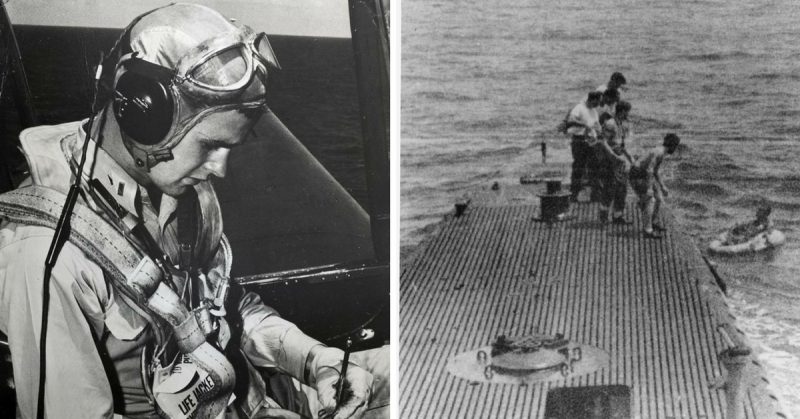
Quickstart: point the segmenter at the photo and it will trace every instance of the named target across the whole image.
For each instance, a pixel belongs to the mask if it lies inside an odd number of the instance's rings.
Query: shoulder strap
[[[149,257],[144,256],[125,239],[119,240],[121,233],[85,205],[77,203],[71,220],[69,241],[85,253],[87,257],[102,268],[111,278],[116,288],[135,303],[135,309],[152,324],[155,320],[153,311],[148,308],[147,297],[155,291],[161,279],[161,271]],[[35,185],[19,189],[0,195],[0,215],[14,222],[50,228],[55,228],[66,197],[60,192],[50,188]]]
[[[102,268],[110,278],[115,288],[135,303],[137,311],[154,326],[164,326],[163,321],[176,332],[178,340],[182,338],[180,331],[195,329],[192,324],[184,324],[194,314],[184,306],[176,292],[161,281],[169,273],[150,257],[133,246],[122,233],[87,206],[77,203],[70,221],[70,232],[69,241],[79,248],[91,260]],[[46,187],[34,185],[0,195],[0,215],[17,223],[55,228],[66,198],[61,192]],[[184,352],[189,352],[205,340],[205,333],[179,345]],[[200,331],[207,325],[200,324]],[[156,336],[162,342],[163,336]],[[197,335],[196,329],[192,335]]]
[[[159,344],[167,340],[166,331],[170,331],[181,352],[190,356],[195,363],[207,373],[213,383],[214,393],[205,395],[211,403],[203,406],[202,411],[219,413],[225,406],[236,378],[233,368],[222,353],[206,341],[206,336],[213,332],[207,307],[203,307],[190,311],[183,305],[179,296],[162,281],[164,273],[149,256],[143,255],[115,228],[88,207],[77,202],[72,216],[69,240],[109,275],[114,288],[134,302],[131,306],[152,325]],[[40,186],[30,186],[0,195],[0,216],[17,223],[54,228],[60,215],[66,196],[58,191]]]
[[[125,238],[122,233],[89,208],[78,203],[72,216],[69,241],[79,248],[90,260],[99,265],[110,278],[113,286],[134,302],[139,313],[156,326],[170,325],[180,341],[181,330],[196,329],[190,324],[184,324],[194,315],[182,303],[178,295],[161,281],[166,273],[149,256],[144,255]],[[40,186],[30,186],[0,195],[0,216],[18,223],[54,228],[60,215],[65,199],[63,194],[52,189]],[[199,340],[195,337],[181,345],[184,353],[189,352],[205,340],[204,334]],[[207,325],[200,324],[200,331]]]

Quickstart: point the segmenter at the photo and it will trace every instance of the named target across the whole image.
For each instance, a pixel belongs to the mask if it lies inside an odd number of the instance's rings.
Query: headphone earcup
[[[155,145],[163,141],[168,133],[172,124],[174,105],[174,98],[168,85],[163,82],[136,71],[125,71],[116,82],[113,107],[114,113],[119,126],[125,134],[135,141],[145,146]]]

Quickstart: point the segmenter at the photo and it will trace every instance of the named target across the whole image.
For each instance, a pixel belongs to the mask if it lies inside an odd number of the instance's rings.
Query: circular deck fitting
[[[607,366],[610,359],[608,353],[599,348],[567,340],[560,335],[532,335],[527,337],[509,338],[501,336],[490,345],[456,355],[448,361],[447,370],[450,374],[469,381],[505,384],[519,384],[563,379],[588,374]]]

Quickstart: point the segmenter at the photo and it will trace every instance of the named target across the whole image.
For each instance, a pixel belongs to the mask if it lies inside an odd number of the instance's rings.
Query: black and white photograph
[[[402,1],[400,139],[401,144],[398,402],[399,418],[664,418],[800,418],[797,378],[800,373],[800,137],[800,4],[793,1],[612,1],[406,0]]]
[[[0,6],[0,388],[0,418],[390,418],[391,349],[390,265],[390,159],[390,151],[389,0],[209,0],[180,2],[105,0],[4,0]]]

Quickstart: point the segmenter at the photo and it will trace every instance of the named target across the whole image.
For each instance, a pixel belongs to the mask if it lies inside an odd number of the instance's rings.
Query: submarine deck
[[[726,391],[715,384],[726,372],[718,354],[731,347],[748,344],[728,309],[720,286],[691,239],[679,230],[667,210],[661,213],[668,230],[661,239],[643,239],[640,214],[630,197],[625,215],[633,224],[614,225],[597,221],[597,203],[574,203],[566,220],[550,224],[535,220],[539,205],[533,194],[536,187],[523,185],[487,192],[472,201],[462,216],[448,215],[402,267],[400,282],[400,417],[429,418],[522,418],[567,417],[546,413],[549,391],[564,387],[627,386],[627,406],[608,417],[655,418],[726,418]],[[559,332],[568,340],[602,349],[610,356],[609,364],[589,374],[560,376],[543,381],[510,384],[459,378],[448,372],[447,365],[454,356],[489,345],[498,336],[555,335]],[[743,394],[737,416],[744,418],[786,417],[768,388],[768,381],[753,354],[744,357]],[[586,413],[585,418],[606,417]]]

